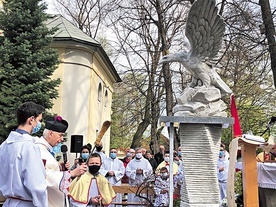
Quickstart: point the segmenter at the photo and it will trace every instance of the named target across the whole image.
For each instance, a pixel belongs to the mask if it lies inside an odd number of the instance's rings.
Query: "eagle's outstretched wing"
[[[221,46],[222,39],[225,29],[225,24],[221,18],[218,14],[218,10],[216,6],[214,0],[209,1],[203,0],[196,0],[193,4],[189,12],[186,27],[185,34],[188,39],[190,43],[191,49],[191,57],[196,57],[202,60],[206,60],[214,58],[218,52]]]

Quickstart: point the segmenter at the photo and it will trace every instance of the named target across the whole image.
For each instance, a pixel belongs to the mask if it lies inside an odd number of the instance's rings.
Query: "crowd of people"
[[[0,146],[0,162],[3,166],[0,170],[0,195],[6,197],[4,207],[21,207],[30,206],[48,207],[89,206],[93,207],[101,205],[109,205],[113,201],[122,201],[122,195],[116,195],[111,185],[119,185],[123,182],[127,183],[132,186],[136,186],[141,184],[145,178],[153,174],[157,175],[163,180],[168,182],[168,168],[169,164],[168,159],[169,154],[165,152],[165,147],[160,145],[160,152],[153,157],[151,153],[142,148],[130,149],[126,152],[126,156],[123,160],[119,160],[117,156],[117,150],[113,148],[110,149],[109,156],[102,151],[102,143],[96,145],[95,150],[91,152],[92,145],[86,145],[81,148],[80,156],[71,166],[68,161],[62,164],[57,161],[55,157],[55,148],[62,142],[69,123],[60,116],[51,117],[46,119],[43,134],[40,138],[31,135],[41,130],[41,122],[45,108],[33,102],[25,102],[18,107],[17,112],[17,130],[11,131],[8,137]],[[167,206],[168,199],[165,198],[168,191],[163,189],[162,194],[164,198],[156,199],[158,206]],[[128,195],[128,201],[140,201],[139,197],[132,195]],[[174,163],[174,173],[177,174],[178,165]],[[162,172],[167,168],[167,174]],[[165,199],[166,203],[162,203]]]
[[[110,184],[119,186],[123,183],[127,183],[131,186],[138,186],[142,184],[144,180],[152,175],[155,175],[154,188],[155,193],[154,206],[169,206],[169,170],[170,164],[169,160],[170,155],[169,151],[166,151],[164,146],[160,144],[159,152],[154,155],[142,148],[132,149],[127,150],[125,157],[122,159],[118,159],[117,154],[118,154],[117,149],[111,148],[109,154],[109,156],[103,157],[103,152],[98,150],[94,151],[101,156],[102,164],[99,170],[100,174],[106,177]],[[217,171],[220,194],[220,202],[226,197],[227,177],[229,164],[229,154],[225,148],[225,144],[221,144],[218,159]],[[179,198],[179,193],[183,183],[184,170],[181,155],[181,147],[179,147],[177,151],[174,152],[173,164],[173,181],[175,189],[174,198]],[[134,202],[142,202],[144,200],[134,194],[128,194],[127,200],[129,203]],[[117,194],[113,201],[118,202],[122,201],[122,194]],[[85,145],[82,149],[89,150]],[[83,150],[81,153],[81,157],[83,157]],[[145,197],[145,195],[141,195],[141,197]]]
[[[2,165],[0,169],[0,195],[5,196],[6,200],[4,204],[5,207],[23,207],[27,206],[52,207],[80,207],[85,206],[94,207],[102,205],[108,205],[112,206],[112,202],[122,202],[122,195],[115,193],[112,186],[119,186],[123,183],[127,183],[131,186],[139,186],[149,177],[154,175],[154,187],[155,193],[154,206],[169,206],[169,168],[172,164],[173,174],[173,182],[176,190],[181,188],[183,183],[183,173],[184,171],[182,159],[181,146],[174,153],[173,163],[169,162],[170,153],[165,150],[165,146],[160,145],[159,152],[153,155],[151,152],[143,148],[129,149],[122,161],[118,157],[118,152],[116,148],[111,148],[109,154],[104,153],[102,149],[102,143],[98,143],[92,152],[92,145],[86,145],[81,148],[80,157],[74,160],[73,166],[68,162],[61,164],[55,160],[54,148],[60,144],[68,127],[68,122],[59,116],[51,117],[45,120],[45,127],[42,137],[38,138],[30,135],[39,131],[41,127],[42,115],[45,109],[40,105],[30,102],[26,102],[19,106],[17,110],[17,120],[18,126],[15,131],[11,131],[8,137],[0,146],[0,162]],[[225,148],[225,144],[221,144],[218,158],[217,171],[220,194],[220,201],[226,197],[227,178],[229,163],[229,154]],[[127,198],[128,202],[142,202],[143,199],[134,194],[128,194]],[[180,194],[175,192],[175,199]],[[257,158],[265,157],[259,155]]]

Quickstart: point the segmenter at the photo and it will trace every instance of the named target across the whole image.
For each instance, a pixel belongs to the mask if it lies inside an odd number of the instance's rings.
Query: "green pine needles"
[[[50,109],[53,104],[51,100],[58,97],[57,87],[60,83],[59,79],[54,80],[50,78],[59,64],[57,52],[49,47],[52,40],[52,36],[57,29],[49,30],[44,23],[49,17],[45,12],[47,8],[46,4],[41,0],[5,0],[3,5],[4,9],[0,13],[0,28],[3,32],[4,36],[0,36],[0,126],[0,143],[6,138],[11,128],[16,126],[16,119],[15,115],[17,106],[26,101],[33,101],[44,106],[46,109]]]

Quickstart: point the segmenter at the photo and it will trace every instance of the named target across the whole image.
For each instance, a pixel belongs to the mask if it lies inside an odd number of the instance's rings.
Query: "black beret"
[[[68,126],[68,122],[65,120],[61,118],[63,117],[59,116],[55,116],[57,117],[51,117],[46,120],[46,124],[45,128],[49,130],[51,130],[57,132],[65,133],[66,129],[67,131]]]

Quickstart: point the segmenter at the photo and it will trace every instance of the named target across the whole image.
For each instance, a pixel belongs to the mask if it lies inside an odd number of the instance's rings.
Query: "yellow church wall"
[[[95,138],[96,138],[100,130],[103,123],[107,120],[111,121],[111,104],[113,89],[113,85],[112,81],[108,75],[109,74],[106,74],[104,69],[106,67],[100,63],[98,59],[96,54],[94,54],[92,67],[95,72],[94,74],[93,72],[93,79],[91,79],[92,83],[92,90],[97,92],[95,93],[93,99],[97,100],[93,102],[94,106],[92,107],[97,109],[95,116],[96,118],[97,116],[96,122],[90,122],[95,124],[96,134]],[[109,151],[110,135],[110,128],[108,131],[102,139],[104,150]],[[100,92],[99,89],[100,85],[102,89]]]
[[[65,47],[54,43],[52,47],[58,49],[60,61],[58,68],[53,74],[53,78],[61,78],[61,83],[58,89],[59,91],[59,97],[53,101],[54,105],[51,111],[52,112],[60,115],[70,123],[67,132],[67,137],[68,139],[66,143],[69,149],[71,139],[71,135],[84,135],[83,144],[91,143],[93,146],[99,132],[104,121],[111,120],[111,104],[113,88],[113,83],[109,75],[104,72],[108,69],[104,69],[105,65],[99,62],[97,55],[93,54],[91,50],[81,47],[75,47],[69,44]],[[103,144],[103,149],[108,152],[109,151],[110,137],[110,128],[104,136],[102,140]],[[71,163],[75,157],[75,154],[70,154],[69,157]],[[101,85],[102,89],[99,95],[99,85]]]

